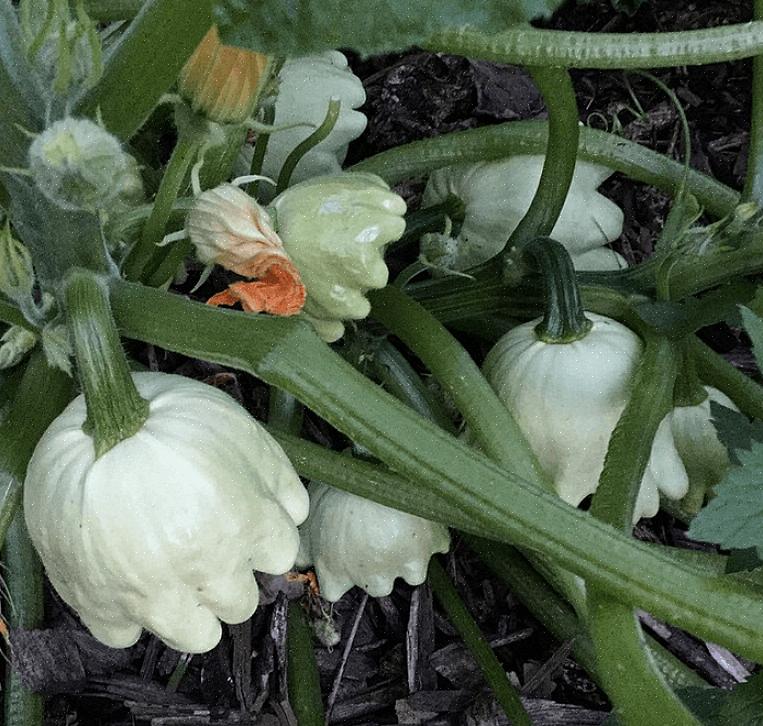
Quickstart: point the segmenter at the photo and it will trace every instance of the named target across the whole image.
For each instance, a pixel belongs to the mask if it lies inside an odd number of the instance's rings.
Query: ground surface
[[[47,631],[14,635],[19,665],[29,680],[49,694],[48,721],[51,726],[116,724],[201,724],[292,723],[286,701],[284,659],[286,597],[302,597],[302,587],[277,578],[262,583],[271,605],[260,607],[250,622],[229,629],[217,650],[188,660],[147,635],[134,648],[119,652],[97,645],[49,591]],[[350,724],[497,724],[502,722],[468,653],[433,603],[428,589],[399,585],[390,597],[365,602],[357,589],[321,617],[315,606],[312,613],[343,638],[334,649],[315,644],[325,699],[333,692],[332,722]],[[415,52],[352,62],[368,91],[369,132],[350,151],[351,162],[404,142],[453,130],[543,114],[543,104],[524,74],[516,69]],[[457,540],[447,563],[463,597],[510,674],[519,683],[537,724],[599,724],[609,708],[603,695],[569,656],[570,645],[556,642],[517,601],[508,588],[486,573],[475,556]],[[691,164],[734,186],[742,184],[749,112],[750,63],[742,62],[720,66],[662,71],[657,75],[674,90],[686,110],[692,129]],[[682,155],[678,114],[661,91],[646,79],[617,73],[575,72],[574,79],[582,121],[598,128],[621,129],[626,136],[679,159]],[[633,18],[613,11],[608,0],[596,0],[586,5],[568,7],[552,24],[556,27],[590,31],[679,30],[749,20],[752,3],[735,0],[692,2],[647,1]],[[647,257],[665,214],[667,200],[660,192],[614,177],[604,191],[624,208],[628,227],[617,246],[632,263]],[[268,392],[252,378],[148,348],[130,351],[149,366],[209,380],[231,392],[256,415],[265,416]],[[733,686],[735,665],[745,666],[684,635],[651,623],[654,633],[718,686]],[[717,325],[703,335],[742,367],[749,366],[749,353],[735,330]],[[681,526],[663,515],[638,531],[640,537],[669,542],[684,542]],[[342,440],[310,416],[302,433],[324,443],[338,445]],[[415,205],[418,185],[410,183],[404,190]],[[356,630],[352,651],[344,653],[350,631]],[[341,662],[346,663],[340,682],[335,679]]]

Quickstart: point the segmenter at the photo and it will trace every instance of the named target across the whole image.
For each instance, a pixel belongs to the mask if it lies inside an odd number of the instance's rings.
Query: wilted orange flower
[[[226,183],[203,192],[197,196],[187,216],[185,230],[195,247],[198,259],[207,265],[218,264],[244,277],[256,279],[232,283],[228,289],[213,296],[208,302],[213,305],[233,305],[240,303],[246,312],[265,312],[285,316],[297,314],[303,307],[307,293],[296,267],[289,258],[266,210],[237,186]]]
[[[263,54],[232,46],[222,45],[216,26],[212,26],[182,69],[178,81],[179,92],[196,112],[201,112],[211,120],[220,123],[242,123],[251,115],[257,100],[262,82],[266,79],[270,59]]]
[[[243,281],[232,283],[226,290],[212,296],[206,303],[216,306],[231,306],[240,303],[245,312],[264,312],[282,316],[291,316],[300,312],[306,299],[306,290],[296,269],[290,261],[279,256],[274,255],[263,261],[268,266],[259,274],[257,281]]]

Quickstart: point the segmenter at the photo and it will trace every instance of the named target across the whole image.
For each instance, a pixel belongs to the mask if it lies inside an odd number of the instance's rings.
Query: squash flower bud
[[[136,161],[123,150],[119,140],[97,124],[87,119],[67,117],[52,124],[34,139],[28,151],[30,173],[38,187],[46,196],[64,209],[86,209],[92,211],[108,210],[112,206],[119,208],[125,204],[139,202],[144,192]]]
[[[422,584],[426,578],[429,560],[433,554],[447,552],[450,545],[448,529],[443,525],[388,507],[319,482],[312,482],[308,488],[310,496],[310,515],[300,530],[301,543],[297,564],[301,566],[314,565],[322,596],[329,601],[338,601],[346,591],[357,585],[374,597],[390,595],[396,578],[401,577],[411,585]]]
[[[267,56],[248,50],[222,44],[215,25],[207,33],[181,71],[178,81],[179,94],[189,103],[194,112],[201,113],[210,120],[222,124],[242,124],[253,112],[263,81],[266,77],[270,62]]]
[[[186,219],[185,231],[196,249],[198,259],[206,265],[218,264],[246,278],[258,278],[257,282],[241,282],[232,284],[228,290],[209,299],[211,305],[231,305],[241,301],[244,310],[251,312],[271,312],[282,315],[292,315],[300,311],[305,301],[306,291],[299,274],[275,231],[269,213],[236,185],[225,183],[197,195]]]
[[[212,650],[221,638],[221,622],[240,623],[252,616],[260,598],[253,570],[282,575],[293,566],[299,547],[298,525],[306,518],[309,509],[308,494],[280,446],[246,411],[223,392],[197,381],[163,373],[134,373],[133,380],[141,397],[149,402],[149,415],[138,431],[96,458],[93,438],[83,430],[87,415],[84,396],[77,397],[49,427],[33,452],[24,486],[24,510],[28,531],[56,591],[77,613],[96,638],[111,647],[128,647],[137,641],[143,627],[177,650],[197,653]]]

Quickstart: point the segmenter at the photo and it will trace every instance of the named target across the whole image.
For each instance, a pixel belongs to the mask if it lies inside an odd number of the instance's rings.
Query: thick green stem
[[[688,340],[682,340],[680,344],[680,366],[676,377],[673,395],[673,406],[678,407],[694,406],[698,405],[707,399],[708,395],[700,380],[697,369],[696,359],[691,353]]]
[[[450,433],[455,433],[456,429],[444,405],[423,382],[403,355],[387,339],[374,348],[371,362],[376,378],[395,396],[406,403],[419,413]]]
[[[742,412],[751,417],[763,420],[763,386],[737,369],[720,355],[714,351],[696,337],[688,338],[687,344],[691,354],[694,358],[700,377],[706,384],[719,389],[733,400]]]
[[[377,174],[392,184],[408,178],[425,175],[436,169],[455,164],[499,159],[518,154],[544,154],[548,139],[548,121],[516,121],[446,134],[432,138],[416,141],[379,153],[350,167],[349,171],[363,171]],[[616,135],[582,126],[577,154],[579,158],[608,167],[641,182],[650,184],[670,194],[677,194],[685,177],[683,165],[663,155]],[[739,201],[738,193],[708,176],[691,170],[687,179],[687,191],[694,195],[706,211],[713,216],[722,217],[730,213]]]
[[[745,185],[742,196],[743,200],[756,202],[759,206],[763,206],[763,51],[755,56],[753,62],[751,122]],[[763,0],[753,0],[754,20],[759,21],[763,20]]]
[[[566,69],[549,67],[535,67],[530,69],[534,81],[541,93],[549,113],[548,143],[538,188],[526,213],[510,236],[506,249],[507,254],[514,247],[520,247],[539,236],[550,236],[563,207],[573,177],[576,161],[576,153],[579,143],[579,123],[576,99],[569,73]]]
[[[592,325],[590,320],[586,318],[571,258],[564,246],[551,238],[537,238],[522,248],[522,252],[532,259],[542,271],[546,295],[544,318],[534,329],[539,340],[552,344],[564,344],[583,339],[588,333]]]
[[[424,45],[425,49],[503,63],[534,66],[556,66],[569,68],[636,69],[719,63],[755,56],[763,52],[763,22],[751,22],[706,29],[672,32],[644,33],[596,33],[561,31],[522,27],[488,35],[469,28],[443,30],[431,36]]]
[[[291,601],[288,606],[288,629],[287,645],[288,651],[287,674],[289,701],[299,726],[324,726],[324,713],[319,676],[312,640],[312,633],[300,601]]]
[[[0,545],[4,538],[20,504],[22,483],[28,462],[38,441],[48,426],[70,400],[72,393],[72,381],[62,371],[48,367],[41,350],[33,352],[7,415],[0,426]]]
[[[677,368],[676,352],[673,345],[663,338],[649,337],[633,381],[631,397],[611,437],[600,482],[590,509],[592,515],[626,533],[631,532],[633,515],[643,476],[651,455],[654,436],[663,418],[672,407],[673,385]],[[619,718],[626,724],[647,726],[652,723],[698,726],[698,722],[670,689],[647,648],[638,618],[630,606],[612,599],[607,592],[592,582],[588,587],[588,619],[597,655],[598,669]]]
[[[461,411],[475,409],[481,410],[481,416],[470,422],[475,436],[488,456],[526,480],[544,488],[545,477],[533,453],[511,413],[498,398],[470,356],[448,331],[418,304],[397,288],[390,286],[371,293],[372,309],[371,315],[401,339],[420,358],[453,398],[455,405]],[[453,385],[457,381],[463,383],[468,380],[470,385]]]
[[[75,352],[79,377],[86,400],[88,415],[86,425],[94,440],[96,458],[101,456],[121,441],[135,434],[148,418],[148,402],[141,398],[132,379],[127,361],[111,313],[107,286],[90,272],[74,270],[66,279],[64,293],[66,313]]]
[[[27,532],[22,511],[18,509],[8,532],[3,553],[3,578],[9,605],[8,625],[12,628],[32,629],[42,627],[44,614],[43,607],[43,569]],[[24,687],[18,673],[9,666],[6,671],[4,698],[4,723],[28,726],[42,726],[44,721],[44,701],[40,694],[32,693]]]
[[[469,544],[495,573],[509,584],[515,593],[554,636],[563,641],[575,638],[574,652],[579,663],[596,679],[594,651],[585,626],[570,608],[512,546],[480,538],[484,532],[461,507],[451,505],[436,493],[411,483],[383,466],[345,456],[274,429],[270,429],[301,477],[327,482],[336,487],[395,508],[455,527],[460,530]],[[673,685],[706,685],[703,681],[663,648],[650,639],[650,648],[662,671]],[[695,565],[712,574],[725,573],[723,558],[706,565],[705,561],[695,562],[692,552],[670,549],[664,553],[680,562]]]
[[[247,371],[291,393],[330,423],[413,482],[459,508],[484,535],[537,550],[558,565],[607,588],[612,596],[754,659],[763,659],[763,602],[750,587],[682,565],[581,512],[516,475],[519,461],[508,462],[508,471],[426,421],[367,380],[318,339],[308,324],[299,320],[258,316],[218,309],[113,278],[111,284],[114,313],[124,334],[177,352]],[[474,380],[468,376],[459,395],[468,395]],[[420,515],[447,522],[424,511]],[[524,457],[524,470],[533,474]]]
[[[140,238],[129,252],[124,264],[124,273],[127,278],[133,280],[144,279],[154,271],[160,260],[156,245],[162,241],[167,223],[173,210],[173,206],[186,179],[189,171],[206,139],[206,124],[199,119],[188,118],[179,124],[179,133],[178,140],[163,176],[149,217],[145,224]],[[190,114],[180,106],[178,111],[186,116]]]
[[[509,681],[505,670],[483,635],[478,625],[469,612],[437,558],[433,557],[430,562],[427,580],[435,597],[445,612],[449,621],[456,629],[477,663],[503,711],[514,726],[533,726],[531,721],[516,690]]]

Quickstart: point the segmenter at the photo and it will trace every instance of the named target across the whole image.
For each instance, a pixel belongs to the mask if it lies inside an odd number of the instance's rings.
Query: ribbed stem
[[[763,386],[737,369],[720,355],[714,351],[696,337],[690,337],[687,343],[703,382],[720,390],[732,399],[742,412],[753,418],[763,419]]]
[[[631,531],[633,514],[642,479],[650,458],[655,434],[663,418],[672,406],[673,383],[676,371],[676,356],[673,344],[663,338],[647,337],[645,349],[634,378],[631,397],[611,437],[598,489],[594,496],[590,511],[592,515],[626,533]],[[647,648],[639,621],[633,608],[613,598],[595,583],[588,583],[589,624],[596,649],[598,669],[620,721],[627,724],[665,723],[687,726],[698,726],[698,722],[669,687]]]
[[[514,121],[501,124],[455,132],[413,142],[381,152],[352,166],[347,170],[375,173],[391,184],[412,177],[425,175],[435,169],[456,164],[500,159],[517,154],[542,154],[546,151],[549,123],[545,121]],[[582,126],[577,151],[579,158],[608,167],[638,181],[652,185],[670,194],[675,194],[681,186],[684,176],[683,165],[645,147],[613,134]],[[725,185],[704,174],[691,170],[687,180],[687,190],[696,197],[707,213],[719,218],[730,213],[739,200],[739,194]]]
[[[534,240],[522,248],[522,252],[532,259],[542,272],[546,294],[544,319],[535,328],[536,336],[545,343],[564,344],[585,338],[591,327],[591,322],[585,315],[572,261],[569,254],[562,244],[552,239],[540,237]]]
[[[18,510],[9,530],[3,553],[3,576],[4,586],[10,605],[8,623],[13,628],[35,629],[42,626],[44,614],[43,605],[43,569],[27,531],[24,521],[23,513]],[[22,683],[19,675],[15,669],[6,667],[4,699],[4,723],[9,725],[42,726],[44,719],[44,701],[40,694],[29,691]]]
[[[707,29],[672,32],[644,33],[594,33],[551,30],[522,27],[488,35],[469,28],[446,30],[434,34],[422,46],[436,52],[445,52],[477,59],[521,65],[541,65],[571,68],[636,69],[719,63],[755,56],[763,52],[763,22],[749,22]]]
[[[125,276],[132,280],[144,279],[153,271],[159,261],[156,245],[162,241],[167,223],[172,212],[173,205],[187,177],[188,172],[206,139],[206,124],[192,117],[189,111],[180,105],[177,110],[178,114],[178,140],[165,170],[148,219],[145,224],[140,238],[130,251],[123,266]]]
[[[68,323],[74,346],[79,377],[86,400],[88,416],[86,426],[94,441],[96,457],[101,456],[121,441],[135,434],[147,419],[149,408],[147,401],[141,398],[134,384],[110,309],[108,289],[96,276],[86,271],[74,270],[65,280],[64,295]]]

